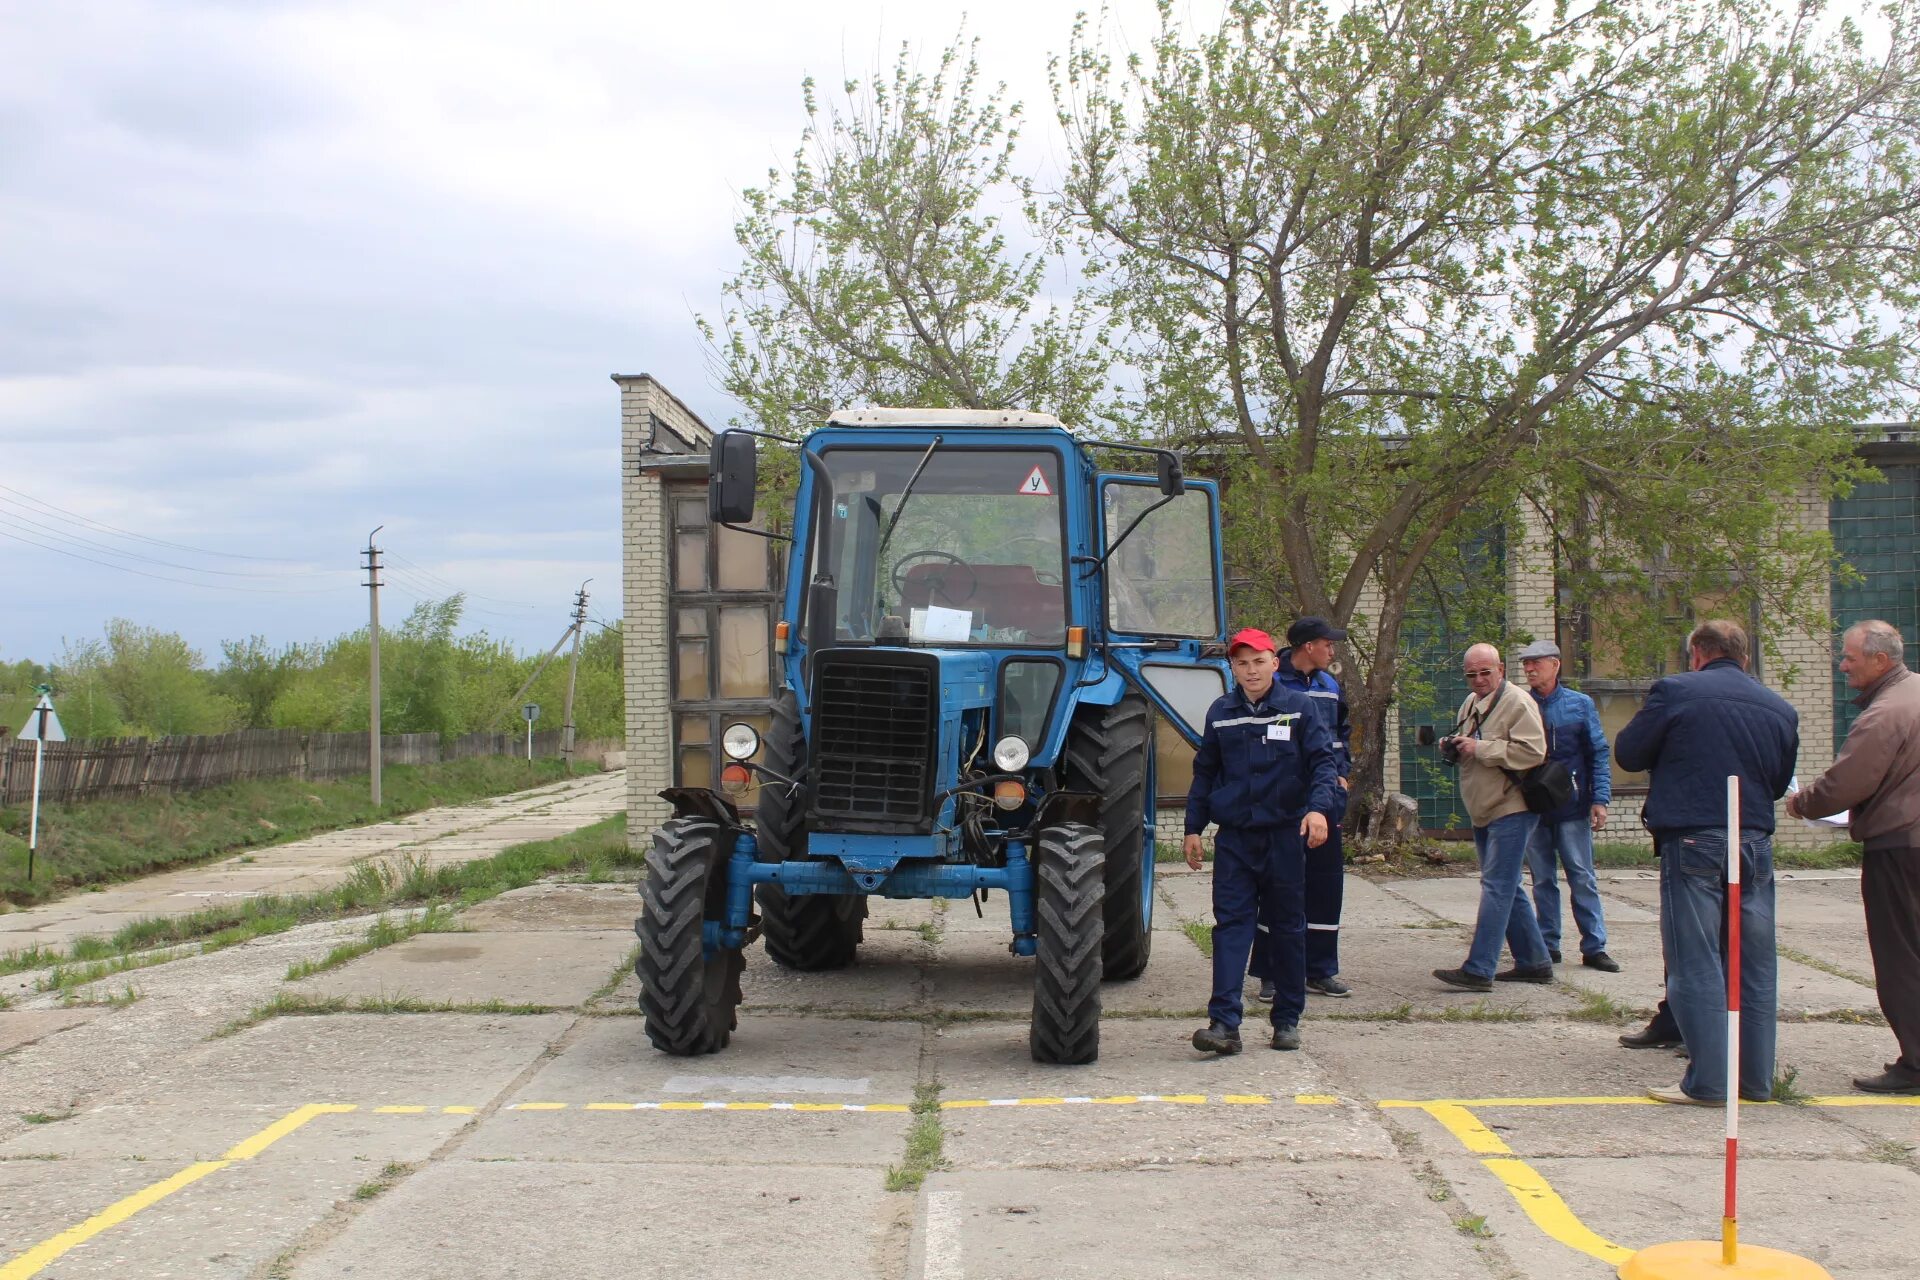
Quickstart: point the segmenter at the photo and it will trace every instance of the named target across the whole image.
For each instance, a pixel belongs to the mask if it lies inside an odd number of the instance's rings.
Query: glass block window
[[[1843,583],[1836,576],[1830,591],[1830,612],[1839,629],[1865,618],[1881,618],[1899,628],[1907,645],[1910,667],[1920,641],[1920,466],[1882,466],[1883,483],[1857,486],[1848,497],[1832,501],[1829,510],[1830,528],[1838,555],[1863,576],[1859,583]],[[1835,666],[1832,675],[1834,704],[1835,750],[1839,748],[1859,711],[1851,704],[1854,695]]]

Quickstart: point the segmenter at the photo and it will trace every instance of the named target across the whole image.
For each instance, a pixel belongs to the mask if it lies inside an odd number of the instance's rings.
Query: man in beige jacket
[[[1481,891],[1476,922],[1468,957],[1459,969],[1436,969],[1432,975],[1449,986],[1472,991],[1492,991],[1494,980],[1550,983],[1554,973],[1531,901],[1521,886],[1525,852],[1539,822],[1522,797],[1516,776],[1546,759],[1546,736],[1536,704],[1526,690],[1507,681],[1505,664],[1495,646],[1477,643],[1466,652],[1463,669],[1470,692],[1456,715],[1455,732],[1441,742],[1443,753],[1458,761],[1460,792],[1471,822],[1481,871]],[[1503,936],[1514,957],[1514,968],[1496,973]]]
[[[1845,632],[1840,666],[1862,709],[1832,767],[1806,789],[1787,799],[1788,814],[1810,819],[1849,812],[1851,837],[1863,845],[1862,896],[1880,1003],[1901,1053],[1880,1075],[1854,1078],[1855,1087],[1867,1092],[1920,1095],[1920,681],[1904,664],[1904,645],[1899,631],[1883,620],[1857,622]]]

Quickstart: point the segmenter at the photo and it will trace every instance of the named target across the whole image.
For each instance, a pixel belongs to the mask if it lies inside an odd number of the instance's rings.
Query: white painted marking
[[[764,1095],[772,1094],[833,1095],[864,1095],[870,1093],[870,1078],[844,1078],[797,1076],[675,1076],[663,1085],[663,1092],[679,1094],[703,1094],[722,1093]]]
[[[926,1195],[925,1245],[921,1280],[964,1280],[965,1274],[962,1258],[960,1196],[956,1192],[933,1191]]]

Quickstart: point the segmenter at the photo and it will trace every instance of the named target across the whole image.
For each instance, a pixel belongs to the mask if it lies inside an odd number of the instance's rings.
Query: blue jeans
[[[1481,892],[1473,938],[1464,968],[1467,973],[1487,979],[1494,975],[1504,938],[1519,968],[1538,968],[1551,964],[1532,905],[1520,884],[1527,848],[1539,820],[1538,815],[1525,811],[1497,819],[1485,827],[1474,827],[1474,840],[1481,871]]]
[[[1581,936],[1580,952],[1590,956],[1606,951],[1607,939],[1595,869],[1591,826],[1585,814],[1561,821],[1543,819],[1527,847],[1526,862],[1533,884],[1532,894],[1542,939],[1550,952],[1561,949],[1561,901],[1555,867],[1564,864],[1575,922]]]
[[[1660,832],[1658,839],[1661,867],[1661,927],[1668,999],[1691,1058],[1680,1087],[1695,1098],[1725,1101],[1727,967],[1721,943],[1727,900],[1725,878],[1727,847],[1724,829]],[[1775,947],[1775,888],[1770,834],[1746,830],[1741,837],[1741,936],[1739,1087],[1745,1097],[1763,1101],[1771,1096],[1777,1029],[1777,957]]]
[[[1260,954],[1272,972],[1255,975],[1273,977],[1277,991],[1270,1018],[1275,1027],[1297,1024],[1304,1010],[1306,994],[1304,881],[1305,875],[1304,840],[1295,826],[1283,825],[1274,829],[1252,830],[1221,827],[1216,834],[1212,894],[1213,916],[1213,991],[1208,1008],[1209,1019],[1237,1029],[1242,1022],[1242,991],[1257,933],[1262,939]]]

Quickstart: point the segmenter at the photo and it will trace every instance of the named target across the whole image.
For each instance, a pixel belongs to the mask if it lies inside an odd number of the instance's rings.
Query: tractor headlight
[[[722,736],[722,745],[725,755],[731,759],[739,761],[750,759],[760,748],[760,739],[758,733],[749,725],[742,723],[734,723],[725,729]]]
[[[999,770],[1005,773],[1017,772],[1026,766],[1030,757],[1030,751],[1024,740],[1017,736],[1010,735],[999,741],[993,749],[993,759]]]

